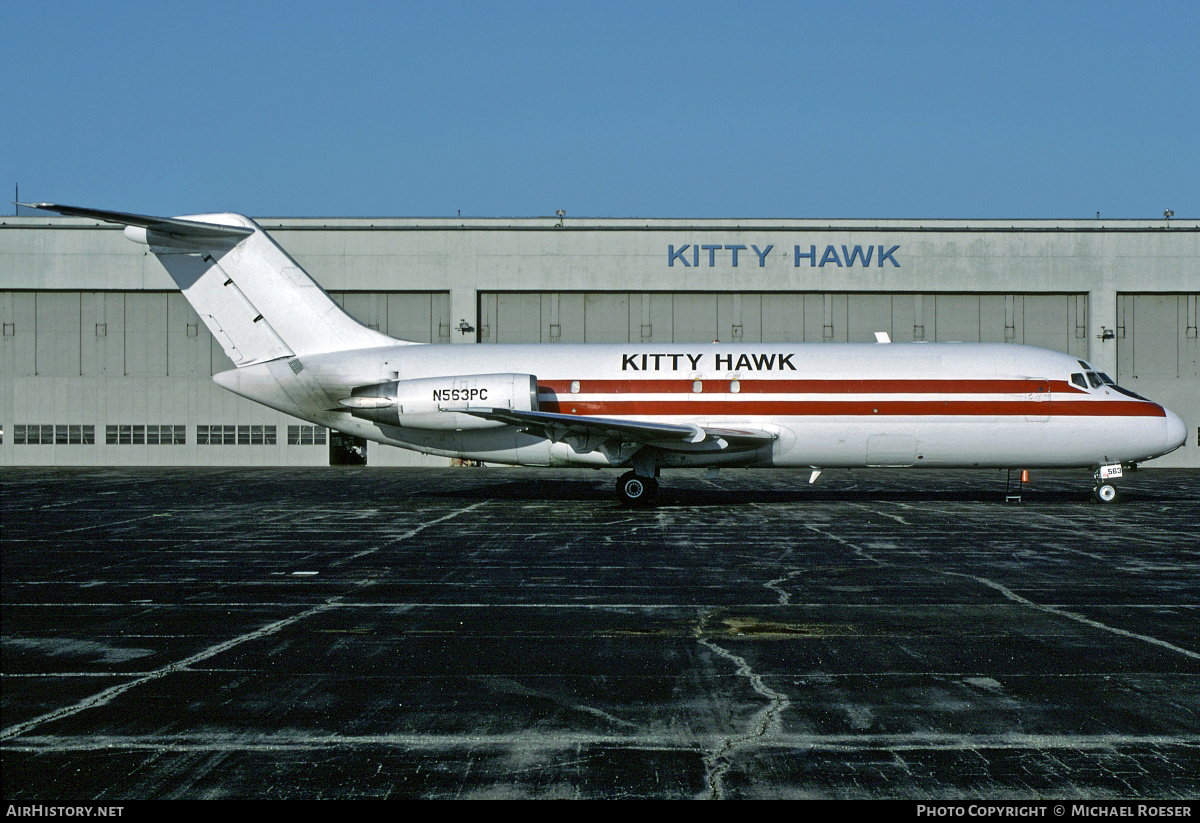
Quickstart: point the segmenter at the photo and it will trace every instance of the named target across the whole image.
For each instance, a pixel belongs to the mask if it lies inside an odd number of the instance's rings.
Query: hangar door
[[[450,301],[448,292],[330,292],[330,297],[355,319],[371,328],[400,339],[421,343],[450,343]]]
[[[1087,357],[1087,298],[1085,294],[936,294],[888,293],[734,293],[484,292],[479,294],[478,340],[484,343],[531,342],[813,342],[874,342],[876,331],[886,331],[896,342],[919,341],[1008,342],[1040,346]]]
[[[1198,321],[1199,293],[1175,293],[1171,294],[1119,294],[1117,304],[1116,337],[1117,369],[1116,379],[1119,384],[1162,404],[1183,417],[1188,436],[1183,447],[1175,453],[1154,461],[1155,466],[1196,466],[1200,450],[1200,333]]]
[[[143,377],[208,376],[234,367],[180,292],[85,292],[29,291],[25,292],[0,292],[0,323],[3,329],[3,371],[5,375],[59,377]],[[417,342],[449,342],[449,295],[445,292],[336,292],[329,295],[358,321],[396,337]]]
[[[1136,381],[1153,380],[1200,380],[1200,338],[1198,334],[1198,294],[1123,294],[1118,296],[1118,316],[1116,328],[1118,363],[1118,382],[1133,386]]]

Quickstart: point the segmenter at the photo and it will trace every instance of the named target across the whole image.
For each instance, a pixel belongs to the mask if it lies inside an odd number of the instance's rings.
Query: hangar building
[[[1127,387],[1181,414],[1190,432],[1185,447],[1151,465],[1200,468],[1200,340],[1197,333],[1200,292],[1200,221],[734,220],[553,218],[258,219],[259,223],[351,314],[367,325],[403,339],[444,345],[485,345],[502,342],[870,342],[882,330],[895,341],[995,341],[1048,347],[1087,359]],[[125,238],[120,227],[77,217],[0,217],[0,465],[317,465],[355,461],[361,452],[340,436],[234,396],[209,379],[232,365],[152,253]],[[365,454],[370,465],[445,465],[445,461],[369,443]]]

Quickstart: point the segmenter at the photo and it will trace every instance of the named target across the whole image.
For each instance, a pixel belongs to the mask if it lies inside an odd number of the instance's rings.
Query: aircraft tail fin
[[[25,205],[70,216],[87,217],[126,225],[126,237],[149,246],[236,366],[240,367],[285,357],[402,343],[355,321],[281,248],[255,222],[241,215],[226,213],[164,218],[41,203]]]

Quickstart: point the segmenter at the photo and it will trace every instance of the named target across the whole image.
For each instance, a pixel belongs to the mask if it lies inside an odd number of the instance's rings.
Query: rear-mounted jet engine
[[[394,426],[431,430],[462,430],[495,428],[507,425],[501,421],[489,420],[463,413],[467,408],[508,409],[520,411],[538,411],[537,378],[530,374],[501,373],[497,374],[461,375],[391,381],[355,388],[349,397],[339,401],[354,417]]]

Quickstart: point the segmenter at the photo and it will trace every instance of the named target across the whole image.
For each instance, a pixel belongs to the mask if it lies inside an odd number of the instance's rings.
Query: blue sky
[[[535,216],[565,209],[569,215],[608,217],[989,218],[1159,218],[1168,206],[1180,217],[1200,218],[1200,2],[647,2],[165,2],[0,1],[0,184],[28,199],[157,214],[229,210],[263,216]]]

